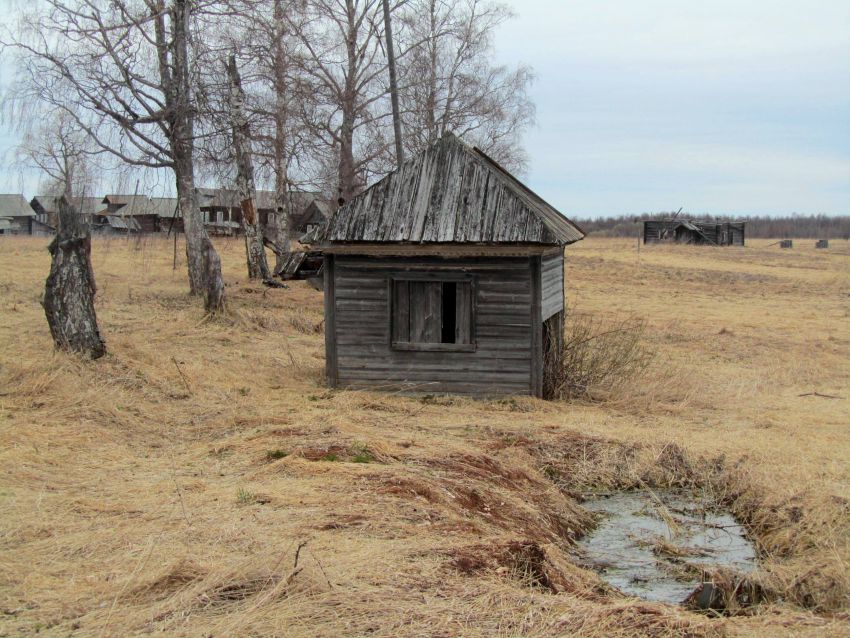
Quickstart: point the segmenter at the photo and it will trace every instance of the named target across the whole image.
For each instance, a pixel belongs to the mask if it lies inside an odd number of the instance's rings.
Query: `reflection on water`
[[[701,583],[700,566],[727,567],[745,574],[755,568],[756,557],[753,545],[744,535],[744,530],[731,515],[715,510],[707,510],[697,497],[686,492],[641,490],[593,496],[584,503],[584,507],[600,515],[598,527],[581,541],[579,545],[589,566],[597,570],[606,581],[625,593],[653,601],[672,603],[681,603]]]

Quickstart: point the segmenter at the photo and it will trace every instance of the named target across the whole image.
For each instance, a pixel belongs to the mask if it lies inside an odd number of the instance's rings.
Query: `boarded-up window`
[[[399,349],[442,350],[456,350],[469,351],[474,350],[473,331],[473,286],[471,280],[436,281],[432,280],[395,278],[391,280],[392,300],[391,322],[393,347]]]

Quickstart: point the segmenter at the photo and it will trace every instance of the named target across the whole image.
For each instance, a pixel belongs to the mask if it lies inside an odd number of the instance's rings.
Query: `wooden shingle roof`
[[[24,198],[22,194],[0,194],[0,216],[5,217],[35,217],[35,212]]]
[[[321,239],[325,243],[371,242],[384,243],[459,243],[566,245],[582,239],[584,232],[481,151],[464,143],[453,134],[446,134],[436,143],[349,201],[332,215]]]

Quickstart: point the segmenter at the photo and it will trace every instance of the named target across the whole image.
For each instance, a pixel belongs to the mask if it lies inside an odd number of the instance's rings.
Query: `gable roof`
[[[298,227],[308,223],[323,223],[330,217],[333,212],[333,208],[329,201],[316,198],[300,213],[292,213],[290,221],[291,226]]]
[[[167,218],[169,219],[175,216],[175,212],[177,205],[177,198],[167,197],[150,197],[150,204],[151,212],[161,218]]]
[[[237,190],[233,189],[201,187],[197,189],[199,196],[199,204],[201,209],[212,208],[240,208],[240,198]],[[317,192],[295,190],[290,192],[290,200],[292,212],[299,213],[315,199],[321,195]],[[267,190],[255,190],[256,198],[255,205],[258,210],[274,210],[276,206],[276,196],[275,191]]]
[[[5,217],[35,217],[35,213],[24,198],[22,194],[0,194],[0,216]]]
[[[102,198],[96,197],[71,197],[71,203],[79,213],[88,215],[96,213],[101,208]],[[52,195],[35,195],[29,205],[34,208],[38,206],[46,213],[58,213],[58,205],[59,197]]]
[[[325,242],[498,243],[522,243],[564,245],[583,239],[584,232],[479,149],[467,145],[452,134],[446,134],[437,143],[405,162],[397,169],[346,203],[331,216],[322,238]]]
[[[149,197],[145,195],[133,195],[109,194],[103,198],[102,203],[120,207],[108,214],[119,214],[125,216],[148,215],[153,215],[157,214],[157,210]],[[107,214],[104,211],[98,214]]]
[[[125,217],[114,215],[106,215],[105,218],[109,226],[117,230],[126,230],[129,232],[137,232],[141,230],[139,223],[135,220],[133,216]]]

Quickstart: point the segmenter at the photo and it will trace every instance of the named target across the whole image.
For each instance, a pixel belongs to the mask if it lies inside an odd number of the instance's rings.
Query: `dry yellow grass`
[[[653,373],[605,404],[559,404],[525,398],[483,401],[327,391],[323,386],[322,295],[298,281],[287,290],[269,290],[245,280],[241,241],[219,241],[233,316],[226,321],[204,322],[200,302],[187,296],[183,262],[172,272],[169,242],[95,239],[92,257],[99,290],[97,310],[110,355],[94,363],[53,351],[39,300],[49,265],[45,239],[0,237],[0,635],[119,636],[156,634],[184,636],[827,636],[850,635],[850,387],[850,247],[837,240],[827,252],[804,246],[785,252],[758,240],[746,249],[655,247],[636,252],[634,242],[590,239],[568,249],[567,283],[570,308],[608,318],[630,313],[645,320],[658,357]],[[699,485],[725,501],[745,520],[765,558],[755,580],[766,592],[766,601],[738,616],[714,619],[677,608],[621,598],[573,561],[569,541],[589,526],[589,517],[569,495],[590,486],[662,485],[673,481]]]

